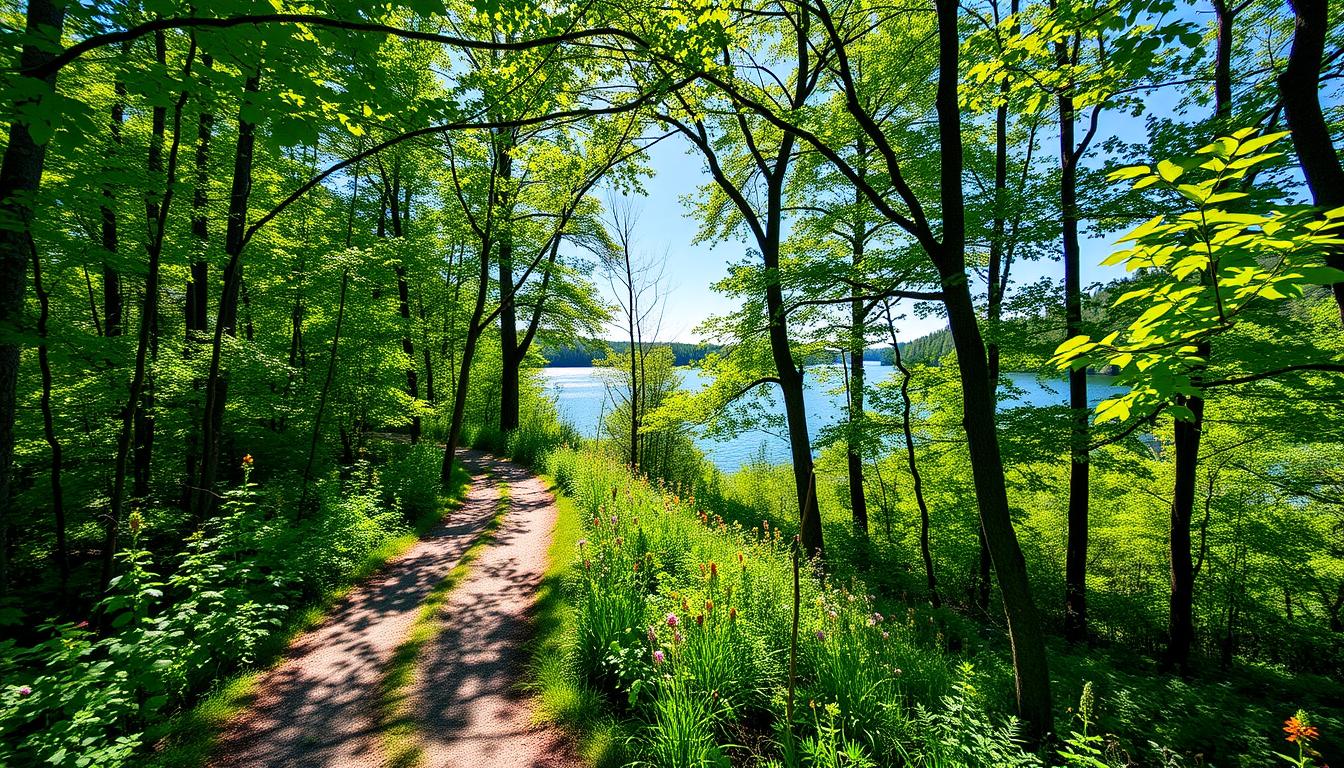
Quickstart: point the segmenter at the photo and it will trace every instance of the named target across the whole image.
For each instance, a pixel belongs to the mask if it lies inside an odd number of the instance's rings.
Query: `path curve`
[[[531,707],[516,691],[525,671],[529,620],[557,516],[553,499],[539,480],[515,464],[467,450],[459,455],[474,477],[464,503],[437,528],[369,580],[353,589],[322,624],[293,642],[283,662],[263,677],[248,708],[224,728],[209,765],[213,768],[359,768],[388,765],[377,723],[380,685],[388,665],[414,625],[426,596],[448,575],[495,514],[499,498],[499,480],[509,484],[510,508],[495,536],[441,610],[444,631],[421,654],[411,703],[423,746],[423,768],[472,765],[481,760],[503,768],[578,766],[564,740],[552,730],[532,727]]]

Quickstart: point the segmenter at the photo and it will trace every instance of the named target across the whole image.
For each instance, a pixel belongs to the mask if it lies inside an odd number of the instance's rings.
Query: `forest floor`
[[[248,708],[224,728],[209,764],[215,768],[396,766],[400,768],[460,768],[479,764],[500,768],[563,768],[581,764],[560,732],[536,725],[531,697],[520,689],[527,671],[533,612],[557,515],[554,499],[542,481],[518,465],[470,450],[461,454],[474,479],[464,504],[412,548],[348,594],[321,625],[297,639],[281,663],[260,680]]]

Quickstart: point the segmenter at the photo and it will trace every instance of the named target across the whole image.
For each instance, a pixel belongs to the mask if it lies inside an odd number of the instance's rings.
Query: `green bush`
[[[132,764],[137,754],[153,741],[148,731],[173,711],[187,705],[213,681],[254,662],[277,643],[286,619],[303,606],[360,575],[378,550],[408,530],[402,512],[382,499],[398,494],[380,483],[378,473],[360,466],[351,481],[323,480],[317,490],[318,510],[304,519],[294,521],[280,496],[266,497],[250,482],[228,493],[217,514],[187,539],[186,549],[164,578],[143,546],[149,517],[135,511],[129,518],[130,544],[118,557],[121,571],[95,613],[108,630],[99,636],[86,622],[49,624],[40,629],[46,640],[25,648],[8,639],[0,644],[0,766],[113,767]],[[438,491],[438,466],[426,463],[423,451],[412,450],[392,473],[409,488],[420,470],[419,484]]]

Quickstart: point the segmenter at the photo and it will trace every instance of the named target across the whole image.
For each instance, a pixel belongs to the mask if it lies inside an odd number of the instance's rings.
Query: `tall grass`
[[[577,565],[569,586],[576,613],[569,652],[571,674],[601,693],[608,706],[637,722],[630,749],[640,764],[659,767],[729,765],[749,754],[787,767],[908,763],[937,754],[937,765],[978,764],[949,762],[941,756],[966,753],[956,745],[990,739],[1004,752],[1029,759],[1013,741],[1009,726],[992,723],[970,682],[974,669],[950,670],[942,655],[937,628],[911,614],[882,616],[859,581],[836,585],[809,568],[801,580],[799,656],[796,681],[798,710],[792,723],[786,721],[784,698],[793,609],[793,589],[789,540],[767,522],[753,528],[727,523],[695,500],[632,476],[619,462],[598,455],[562,448],[549,456],[549,471],[578,508],[587,530],[573,552]],[[979,718],[962,717],[967,729],[939,735],[937,753],[924,732],[943,714],[975,710]]]

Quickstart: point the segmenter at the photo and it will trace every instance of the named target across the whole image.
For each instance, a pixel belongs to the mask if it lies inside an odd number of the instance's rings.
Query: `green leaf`
[[[1157,167],[1158,173],[1163,180],[1169,183],[1174,183],[1184,173],[1184,169],[1179,165],[1169,160],[1163,159],[1158,162]]]

